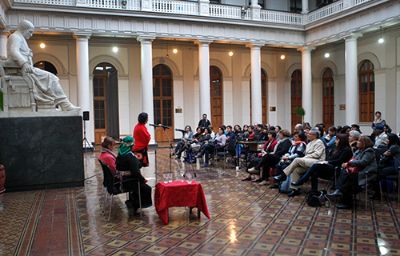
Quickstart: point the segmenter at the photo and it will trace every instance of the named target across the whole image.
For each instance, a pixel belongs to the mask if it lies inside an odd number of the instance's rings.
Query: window
[[[333,73],[331,69],[330,68],[326,68],[324,72],[322,77],[323,105],[323,122],[327,128],[328,127],[333,126],[334,122],[334,86]]]

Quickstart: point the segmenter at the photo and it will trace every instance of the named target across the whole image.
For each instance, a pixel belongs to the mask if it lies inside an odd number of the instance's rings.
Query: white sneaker
[[[259,174],[260,172],[260,171],[255,169],[255,167],[253,167],[249,169],[248,170],[247,172],[251,174]]]
[[[263,181],[257,184],[261,186],[262,185],[267,185],[268,183],[268,182],[264,180],[265,181]]]

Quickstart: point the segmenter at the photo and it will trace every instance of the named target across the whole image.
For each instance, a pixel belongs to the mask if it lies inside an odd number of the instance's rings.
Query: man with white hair
[[[57,77],[51,73],[35,67],[33,67],[32,58],[32,50],[30,49],[26,40],[32,36],[34,30],[34,26],[30,21],[24,20],[20,22],[20,23],[16,31],[8,38],[7,47],[8,61],[16,63],[22,70],[23,76],[29,78],[33,83],[33,91],[35,100],[39,102],[54,104],[55,106],[59,106],[63,111],[79,110],[80,108],[75,106],[69,101],[62,88]]]
[[[324,161],[326,156],[325,153],[325,147],[323,142],[319,138],[319,130],[316,128],[314,128],[309,131],[307,135],[309,142],[306,147],[305,156],[300,158],[295,158],[291,164],[283,170],[283,174],[273,177],[277,181],[282,181],[286,180],[287,176],[291,175],[292,181],[293,183],[298,181],[302,174],[304,174],[308,168],[312,166],[315,163],[319,161]],[[291,185],[290,185],[292,191],[288,193],[289,198],[300,194],[300,190],[298,186]]]

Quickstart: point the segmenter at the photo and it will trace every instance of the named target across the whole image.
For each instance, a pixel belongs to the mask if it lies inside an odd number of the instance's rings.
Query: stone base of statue
[[[54,188],[77,186],[83,186],[84,182],[84,167],[82,145],[82,116],[37,116],[35,117],[0,117],[0,161],[5,167],[7,171],[7,176],[6,185],[7,191],[13,191]]]

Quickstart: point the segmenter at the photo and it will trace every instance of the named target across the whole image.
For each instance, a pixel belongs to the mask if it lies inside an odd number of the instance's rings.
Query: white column
[[[209,45],[212,41],[198,41],[199,49],[199,85],[200,83],[199,89],[200,93],[200,112],[199,114],[200,118],[203,114],[207,114],[209,120],[211,120],[211,111],[210,88],[210,72],[209,49]]]
[[[90,92],[89,75],[89,52],[88,45],[89,35],[75,34],[76,42],[76,65],[77,75],[78,97],[78,104],[81,108],[81,111],[90,111],[90,116],[89,121],[86,121],[86,136],[89,142],[94,142],[94,114],[92,113]]]
[[[309,11],[309,7],[308,0],[302,0],[302,14],[307,14]]]
[[[251,100],[251,108],[252,124],[257,123],[262,123],[262,100],[261,77],[261,50],[262,44],[250,44],[249,46],[251,50]]]
[[[349,124],[358,123],[359,119],[359,106],[358,83],[357,60],[357,38],[361,36],[360,34],[355,34],[345,38],[345,88],[346,116],[346,124],[351,125]]]
[[[1,33],[0,31],[0,59],[4,58],[5,60],[7,57],[7,44],[8,32],[6,32],[2,31]]]
[[[312,91],[312,81],[311,58],[311,51],[315,48],[309,47],[303,47],[302,49],[301,47],[302,57],[302,104],[303,108],[305,111],[304,122],[309,122],[312,126],[313,124],[313,114]]]
[[[148,123],[154,123],[153,92],[153,77],[152,68],[153,70],[152,61],[152,40],[156,39],[153,37],[146,37],[142,36],[137,39],[141,42],[141,64],[142,98],[142,111],[147,113],[149,117],[148,119]],[[150,144],[155,144],[155,137],[154,128],[147,125],[148,130],[151,136]]]
[[[258,0],[251,0],[251,6],[250,4],[251,14],[252,20],[260,20],[260,12],[261,8],[258,3]]]

